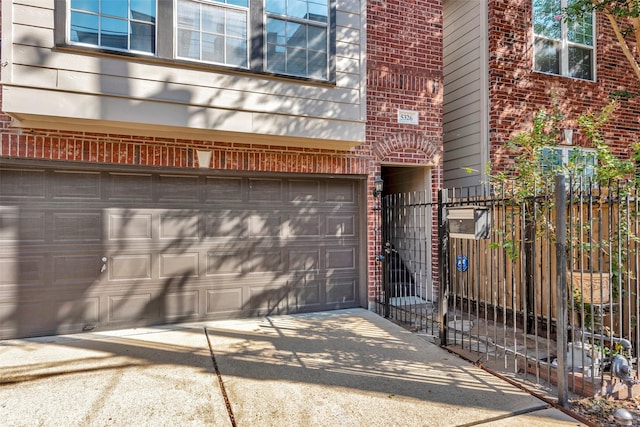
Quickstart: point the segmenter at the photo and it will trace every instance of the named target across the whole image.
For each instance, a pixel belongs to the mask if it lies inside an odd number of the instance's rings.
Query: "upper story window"
[[[593,12],[586,14],[581,18],[572,22],[563,21],[562,9],[570,5],[573,0],[533,0],[534,54],[534,69],[541,72],[588,80],[595,80],[595,21]]]
[[[149,53],[155,53],[156,45],[156,0],[70,0],[70,31],[69,40],[76,43],[110,49],[126,51]]]
[[[186,0],[177,0],[177,57],[246,68],[248,64],[248,24],[249,0],[218,0],[209,2]]]
[[[65,0],[66,9],[56,8],[58,39],[60,43],[133,53],[149,54],[161,59],[191,61],[262,73],[271,73],[326,81],[335,79],[334,62],[335,40],[335,0]],[[65,33],[60,29],[65,22]]]
[[[329,9],[327,0],[266,0],[266,52],[267,71],[326,79],[328,71],[327,67],[328,47],[328,15]]]

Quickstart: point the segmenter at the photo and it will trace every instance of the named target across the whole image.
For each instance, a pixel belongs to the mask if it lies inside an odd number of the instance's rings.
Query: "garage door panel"
[[[326,286],[327,292],[327,303],[341,304],[344,303],[351,303],[355,301],[357,293],[356,290],[356,282],[352,279],[345,278],[343,279],[332,279],[328,281]]]
[[[151,279],[152,275],[151,270],[151,254],[121,254],[117,255],[113,255],[108,259],[109,265],[108,271],[109,273],[109,280],[113,280],[115,281],[122,280]]]
[[[3,245],[18,241],[25,243],[33,242],[34,243],[44,242],[45,238],[45,212],[33,212],[27,211],[18,207],[12,207],[0,207],[0,241]]]
[[[51,179],[49,181],[51,188],[51,195],[53,199],[78,200],[96,200],[101,198],[101,176],[99,172],[86,172],[64,171],[53,171]]]
[[[206,214],[204,238],[240,238],[246,236],[247,232],[247,220],[244,213],[241,211],[232,212],[232,211],[225,210],[217,214]]]
[[[78,332],[86,328],[106,329],[176,321],[215,319],[357,306],[359,275],[358,192],[364,181],[305,177],[203,176],[200,170],[190,174],[83,171],[79,173],[41,168],[0,167],[0,178],[9,177],[11,191],[0,193],[0,302],[0,338],[39,335],[60,332]]]
[[[0,193],[4,199],[44,199],[46,194],[46,186],[45,171],[38,169],[7,168],[0,170]]]
[[[326,269],[333,270],[343,270],[348,269],[353,271],[356,267],[356,247],[351,248],[327,248],[325,253],[326,265]]]
[[[277,201],[282,201],[282,186],[283,184],[281,179],[249,179],[249,185],[248,202],[257,202],[266,201],[270,202]]]
[[[155,317],[151,306],[152,296],[152,292],[143,293],[116,295],[110,295],[108,299],[108,321],[120,323],[125,322],[138,322],[146,320],[151,320]]]
[[[168,293],[166,296],[164,315],[169,319],[176,320],[176,318],[184,319],[193,317],[199,315],[199,295],[198,291],[191,291],[189,292],[184,292]]]
[[[196,202],[199,200],[198,181],[198,176],[166,175],[160,175],[158,181],[157,189],[159,202]]]
[[[54,242],[100,242],[102,239],[102,216],[100,212],[92,213],[53,212],[53,224],[52,237]]]
[[[50,301],[44,301],[35,297],[29,299],[30,295],[23,295],[25,298],[20,300],[19,309],[16,309],[16,305],[12,302],[4,302],[6,299],[0,302],[0,337],[14,337],[31,336],[41,334],[54,334],[56,331],[56,325],[51,314],[51,305]]]
[[[199,252],[191,252],[189,253],[177,253],[173,254],[169,253],[160,254],[159,259],[159,278],[186,277],[198,277],[199,273]]]
[[[57,295],[57,299],[54,303],[54,311],[57,325],[77,325],[76,329],[92,324],[97,324],[101,321],[100,316],[100,297],[84,297],[78,298],[76,294],[68,295]]]
[[[243,289],[239,287],[234,288],[212,289],[207,290],[206,295],[206,314],[212,314],[241,311],[243,306]]]
[[[248,217],[248,223],[249,237],[280,237],[282,221],[283,220],[282,215],[265,213],[254,213]]]
[[[297,249],[293,248],[288,251],[289,261],[289,271],[294,272],[298,272],[317,271],[320,266],[320,250],[316,249],[310,250],[306,249]]]
[[[289,202],[300,203],[318,202],[320,199],[320,182],[313,180],[302,180],[290,179],[288,185],[288,195],[287,199]]]
[[[112,241],[127,240],[141,240],[139,239],[151,240],[153,236],[153,217],[151,213],[147,212],[135,212],[119,209],[109,209],[107,212],[108,239]]]
[[[328,180],[325,187],[326,193],[326,202],[337,202],[342,203],[355,204],[357,200],[356,193],[356,187],[354,182],[342,180]]]
[[[198,240],[200,236],[199,228],[200,220],[198,213],[187,214],[185,213],[181,214],[168,212],[159,215],[159,237],[164,240],[169,239],[185,239]]]
[[[213,203],[217,201],[243,201],[243,178],[219,177],[206,177],[203,191],[205,200],[206,201]]]
[[[239,257],[237,252],[233,251],[209,251],[207,254],[207,261],[206,273],[208,276],[241,273],[243,259]]]
[[[27,256],[13,255],[12,254],[0,256],[0,285],[18,285],[22,286],[35,285],[40,285],[44,284],[46,263],[44,256]]]
[[[97,281],[101,273],[103,262],[98,254],[70,254],[68,253],[63,256],[52,256],[53,272],[53,284],[57,286],[76,284],[82,284],[89,286]]]
[[[107,197],[111,200],[116,201],[122,200],[127,201],[137,201],[135,202],[146,201],[148,202],[153,200],[153,180],[151,174],[139,174],[109,173],[109,189]]]
[[[275,274],[282,273],[285,269],[283,253],[282,249],[276,247],[269,249],[251,249],[241,256],[243,260],[241,268],[241,272],[245,274],[258,274],[271,273]]]
[[[287,223],[287,232],[285,237],[290,238],[299,236],[318,237],[322,234],[321,229],[321,225],[322,221],[320,215],[316,214],[310,214],[308,215],[299,215],[289,216]]]
[[[344,215],[342,216],[328,216],[326,219],[326,236],[335,237],[354,237],[356,232],[355,219],[354,215]]]

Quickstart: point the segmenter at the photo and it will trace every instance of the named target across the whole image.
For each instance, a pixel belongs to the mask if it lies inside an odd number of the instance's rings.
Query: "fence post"
[[[448,307],[449,285],[450,285],[449,278],[450,274],[448,266],[449,262],[448,243],[448,230],[445,204],[448,200],[448,189],[440,189],[438,193],[438,257],[440,284],[439,288],[438,307],[438,317],[440,345],[444,346],[447,345],[447,329],[446,324]]]
[[[566,247],[567,219],[566,204],[567,200],[566,193],[566,177],[563,175],[556,175],[555,180],[556,239],[556,299],[557,303],[556,307],[557,355],[557,378],[558,404],[563,407],[568,407],[567,332],[568,325],[567,318],[567,258]]]

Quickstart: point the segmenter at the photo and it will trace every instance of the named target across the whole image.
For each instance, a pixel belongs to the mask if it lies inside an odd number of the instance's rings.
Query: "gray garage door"
[[[359,263],[359,180],[294,176],[206,176],[201,174],[55,169],[6,165],[0,168],[0,337],[9,338],[207,319],[214,319],[354,307],[358,305]]]

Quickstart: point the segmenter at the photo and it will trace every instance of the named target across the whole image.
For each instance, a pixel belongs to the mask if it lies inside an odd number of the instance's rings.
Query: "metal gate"
[[[483,187],[440,190],[438,203],[431,203],[423,194],[402,194],[385,196],[381,208],[382,227],[381,290],[376,298],[379,313],[431,336],[441,344],[484,366],[513,376],[515,381],[551,382],[558,385],[558,400],[566,399],[566,389],[584,395],[617,393],[623,396],[637,381],[637,356],[640,351],[640,237],[640,204],[637,189],[623,192],[617,187],[602,188],[587,182],[566,182],[564,177],[556,177],[555,194],[538,193],[521,200],[506,187],[499,192]],[[478,231],[464,222],[477,220],[477,211],[485,211],[491,228],[478,238]],[[434,224],[438,224],[438,256],[432,257],[430,235]],[[452,211],[470,209],[474,215],[452,215]],[[434,278],[441,278],[439,287]]]
[[[381,271],[382,285],[376,296],[376,307],[379,314],[410,326],[414,330],[433,335],[437,333],[437,301],[438,290],[434,279],[433,244],[435,210],[438,204],[431,201],[430,193],[423,191],[388,195],[381,199],[381,254],[378,258]]]

